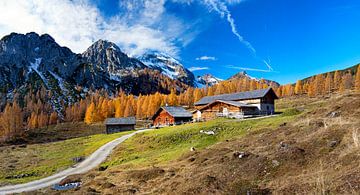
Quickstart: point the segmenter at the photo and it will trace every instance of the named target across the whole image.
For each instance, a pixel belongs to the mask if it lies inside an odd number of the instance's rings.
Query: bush
[[[301,113],[301,111],[296,108],[293,108],[285,110],[282,114],[284,116],[292,116],[297,115]]]

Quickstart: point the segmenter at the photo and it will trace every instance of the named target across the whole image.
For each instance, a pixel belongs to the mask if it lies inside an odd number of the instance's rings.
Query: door
[[[225,108],[224,106],[223,110],[223,114],[224,116],[228,116],[229,115],[228,108]]]
[[[201,111],[198,110],[197,113],[197,119],[200,120],[201,118]]]

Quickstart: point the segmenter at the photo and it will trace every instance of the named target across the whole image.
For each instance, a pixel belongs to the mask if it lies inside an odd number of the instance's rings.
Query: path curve
[[[127,139],[138,133],[150,130],[146,129],[144,130],[139,130],[111,141],[102,146],[93,153],[82,162],[75,166],[67,169],[55,174],[48,177],[26,183],[6,186],[0,187],[0,194],[10,194],[15,193],[28,192],[37,190],[51,186],[58,183],[67,176],[77,174],[82,174],[87,172],[101,164],[108,156],[117,145],[123,142]]]

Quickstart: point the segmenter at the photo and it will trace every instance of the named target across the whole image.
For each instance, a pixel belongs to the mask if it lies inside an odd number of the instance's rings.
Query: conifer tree
[[[325,84],[324,87],[325,93],[331,93],[331,91],[333,84],[333,79],[331,73],[328,73],[325,80]]]
[[[49,119],[49,123],[50,125],[57,124],[58,120],[58,116],[57,112],[53,111],[55,112],[52,112]]]
[[[299,79],[296,83],[295,88],[295,94],[300,95],[298,94],[302,94],[302,87],[303,89],[302,85],[302,81],[300,80]]]
[[[345,74],[344,74],[341,80],[340,92],[344,92],[344,91],[352,88],[353,84],[353,80],[352,76],[350,72],[349,72]]]
[[[335,90],[339,90],[339,89],[341,85],[341,77],[342,77],[340,72],[337,70],[336,72],[335,70],[334,77],[334,88]]]
[[[96,114],[97,114],[96,112],[95,103],[93,102],[92,101],[86,111],[84,121],[86,124],[90,124],[96,121]]]
[[[22,133],[24,128],[23,125],[23,113],[21,109],[18,104],[15,101],[12,106],[9,102],[5,107],[4,112],[1,114],[0,119],[0,136],[1,136],[6,139],[5,140],[13,137]]]
[[[358,66],[355,78],[355,89],[356,91],[360,91],[360,65],[358,65]]]

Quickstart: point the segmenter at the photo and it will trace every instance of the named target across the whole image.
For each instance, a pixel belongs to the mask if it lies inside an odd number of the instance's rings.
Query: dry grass
[[[109,160],[115,165],[104,171],[93,171],[83,177],[84,186],[78,191],[69,191],[68,193],[84,194],[96,191],[100,193],[117,194],[128,194],[132,193],[145,194],[286,194],[360,194],[360,167],[359,142],[360,108],[353,105],[360,105],[360,94],[347,94],[342,96],[337,95],[327,100],[303,97],[279,100],[279,107],[283,110],[291,108],[303,110],[301,114],[291,120],[276,122],[269,120],[260,126],[255,122],[223,130],[229,130],[235,135],[240,128],[245,128],[247,133],[232,139],[227,138],[199,148],[194,152],[190,152],[189,147],[209,141],[197,136],[199,129],[193,129],[188,133],[177,128],[169,129],[169,135],[164,131],[152,136],[137,136],[126,143],[133,143],[124,148],[119,148]],[[168,138],[175,140],[178,147],[182,147],[184,143],[188,144],[182,154],[170,153],[177,158],[161,158],[166,152]],[[248,156],[241,158],[237,157],[238,152],[246,152]],[[330,112],[338,112],[340,116],[328,117]],[[132,166],[129,162],[138,162],[136,166]],[[226,126],[231,127],[231,121],[227,121]],[[131,156],[132,152],[138,152],[136,156]],[[145,162],[153,160],[150,165]]]
[[[359,138],[358,128],[354,128],[352,134],[352,136],[354,143],[355,148],[359,148],[360,147]]]

